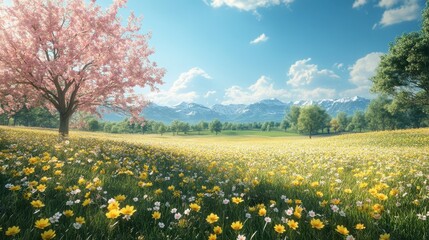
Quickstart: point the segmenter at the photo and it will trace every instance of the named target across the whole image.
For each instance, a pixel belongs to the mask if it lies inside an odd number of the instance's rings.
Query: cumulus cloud
[[[367,2],[367,0],[355,0],[352,7],[355,8],[361,7],[362,6],[366,4]]]
[[[234,8],[245,11],[255,11],[256,9],[266,7],[278,5],[282,4],[287,5],[291,4],[295,0],[211,0],[210,5],[215,8],[220,8],[218,7],[227,6],[233,8]]]
[[[180,74],[178,78],[172,85],[168,90],[150,93],[148,98],[152,101],[158,104],[165,105],[173,105],[182,102],[194,102],[199,96],[197,92],[193,91],[184,91],[188,88],[188,84],[195,79],[199,77],[205,79],[212,79],[203,69],[196,67],[190,69],[186,72]]]
[[[233,86],[225,90],[225,98],[222,104],[248,104],[252,103],[266,99],[272,98],[276,98],[282,100],[289,99],[290,95],[288,91],[284,89],[275,89],[273,83],[271,83],[271,79],[265,76],[261,76],[255,83],[248,87],[244,89],[238,86]]]
[[[208,98],[213,95],[216,94],[216,91],[212,90],[214,91],[208,91],[204,96],[204,98]]]
[[[349,68],[350,74],[349,82],[356,86],[355,88],[346,90],[342,92],[342,95],[347,96],[369,96],[370,93],[369,90],[372,85],[370,78],[374,76],[381,59],[379,58],[384,54],[379,52],[372,52],[361,58],[357,60],[353,66]]]
[[[420,15],[420,7],[417,1],[418,0],[406,0],[402,5],[396,8],[388,9],[384,11],[382,18],[379,23],[379,25],[383,26],[383,27],[392,25],[407,21],[412,21],[417,19]],[[385,1],[385,2],[383,6],[392,6],[397,2],[395,1]]]
[[[388,8],[392,7],[400,2],[400,0],[380,0],[379,4],[377,5],[384,8]]]
[[[256,44],[264,42],[268,40],[269,39],[263,32],[262,34],[250,42],[250,44]]]
[[[316,79],[321,78],[340,78],[333,71],[326,69],[319,70],[317,65],[313,64],[309,64],[312,58],[306,58],[308,59],[299,60],[294,63],[290,68],[288,74],[289,79],[286,84],[296,87],[308,85]]]
[[[295,89],[294,92],[294,99],[297,100],[311,100],[330,99],[335,98],[336,96],[337,91],[334,89],[326,88],[322,88],[318,87],[318,88],[308,90],[306,89]]]

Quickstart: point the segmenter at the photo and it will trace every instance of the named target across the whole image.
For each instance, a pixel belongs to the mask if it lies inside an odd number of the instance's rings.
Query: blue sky
[[[371,83],[368,79],[374,72],[381,54],[386,53],[390,42],[403,33],[420,30],[422,12],[425,0],[181,0],[129,0],[126,8],[120,12],[124,20],[131,10],[137,15],[144,17],[142,24],[142,31],[152,33],[150,44],[157,52],[150,58],[167,70],[164,80],[165,84],[159,87],[160,91],[156,93],[149,93],[145,91],[147,99],[161,105],[174,105],[183,101],[204,104],[209,106],[215,104],[250,103],[269,98],[277,98],[283,101],[348,97],[358,96],[371,97],[369,90]],[[102,0],[102,5],[108,5],[112,0]]]

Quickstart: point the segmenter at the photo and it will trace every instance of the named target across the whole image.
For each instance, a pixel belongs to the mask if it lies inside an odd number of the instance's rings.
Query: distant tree
[[[388,53],[381,57],[381,61],[376,71],[375,76],[371,79],[373,82],[372,91],[384,94],[387,94],[393,98],[392,104],[397,105],[401,105],[406,108],[412,108],[416,106],[423,109],[427,114],[429,111],[429,1],[426,1],[426,7],[423,12],[423,22],[421,31],[404,34],[398,38],[390,46]]]
[[[371,100],[366,112],[366,118],[368,122],[368,127],[372,130],[386,130],[391,123],[393,119],[391,118],[393,118],[391,114],[388,110],[388,106],[390,105],[391,101],[386,96],[382,95],[375,99]]]
[[[320,112],[321,126],[322,134],[325,128],[327,131],[327,133],[330,133],[330,129],[331,125],[330,126],[331,117],[324,109],[320,108],[319,111]]]
[[[300,114],[301,108],[298,106],[293,105],[290,109],[291,110],[287,113],[286,118],[289,122],[292,125],[290,126],[296,130],[298,129],[298,119]]]
[[[286,131],[290,126],[290,122],[288,120],[284,119],[285,120],[282,120],[280,127],[282,129],[286,132]]]
[[[309,105],[311,106],[306,106],[302,108],[301,108],[298,120],[298,130],[309,135],[309,138],[311,138],[313,134],[320,130],[323,124],[324,119],[322,112],[325,111],[318,106],[316,105]]]
[[[99,129],[99,124],[98,120],[94,119],[91,119],[88,123],[88,127],[89,131],[98,131]]]
[[[203,125],[201,123],[197,123],[199,124],[196,124],[192,126],[192,130],[197,132],[199,135],[200,133],[203,129]]]
[[[222,123],[218,120],[217,119],[213,120],[209,125],[209,128],[211,132],[215,132],[216,135],[221,132],[222,128]]]
[[[174,136],[175,134],[177,135],[180,130],[180,122],[179,120],[175,120],[171,123],[170,128]]]
[[[209,125],[208,123],[204,121],[200,121],[199,124],[202,130],[207,130]]]
[[[336,119],[338,123],[339,126],[337,130],[338,131],[340,132],[345,131],[349,123],[347,116],[348,115],[344,112],[339,112],[336,117]]]
[[[356,111],[353,116],[350,124],[352,124],[354,129],[358,129],[360,133],[361,131],[362,133],[362,129],[366,128],[367,124],[365,117],[365,116],[364,112],[360,111]]]
[[[332,129],[335,133],[339,131],[338,130],[340,126],[337,119],[335,118],[330,121],[330,125]]]
[[[167,127],[162,123],[161,122],[158,126],[158,130],[157,131],[161,136],[167,131]]]
[[[269,131],[270,129],[270,123],[268,122],[264,122],[261,127],[260,130],[263,131]]]

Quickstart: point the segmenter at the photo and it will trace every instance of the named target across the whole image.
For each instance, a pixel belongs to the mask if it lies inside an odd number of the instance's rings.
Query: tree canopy
[[[128,112],[137,120],[145,102],[140,95],[134,94],[134,87],[149,87],[156,90],[157,84],[161,84],[165,71],[147,58],[155,52],[147,44],[150,34],[140,34],[140,18],[131,14],[126,25],[122,24],[117,12],[125,6],[126,0],[115,0],[109,8],[105,9],[97,5],[96,1],[76,0],[58,0],[54,1],[38,0],[13,0],[11,4],[0,4],[0,113],[7,112],[12,114],[24,107],[46,106],[52,112],[58,112],[60,117],[60,126],[59,133],[67,136],[70,117],[77,111],[96,113],[104,106]]]
[[[411,106],[421,108],[429,113],[429,3],[427,0],[426,7],[423,12],[423,21],[421,31],[404,34],[396,39],[390,46],[388,53],[381,57],[381,61],[376,71],[376,75],[372,79],[373,83],[372,91],[387,94],[393,97],[392,105],[404,109]]]

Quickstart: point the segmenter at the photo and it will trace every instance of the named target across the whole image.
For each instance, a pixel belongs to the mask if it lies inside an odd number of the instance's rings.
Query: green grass
[[[191,136],[111,134],[83,132],[71,132],[70,143],[57,144],[57,131],[0,127],[0,239],[9,238],[4,234],[10,226],[19,226],[21,230],[16,239],[40,239],[40,234],[48,229],[56,230],[56,239],[136,239],[144,235],[144,239],[208,239],[215,226],[222,226],[223,232],[216,239],[236,239],[239,234],[256,239],[346,239],[334,229],[343,224],[356,239],[378,239],[381,234],[390,233],[392,239],[428,239],[429,223],[418,218],[417,214],[426,214],[428,210],[429,185],[427,179],[429,175],[429,129],[355,134],[309,139],[305,136],[275,136],[281,132],[268,136],[252,135],[253,131],[239,136],[221,135],[201,135]],[[126,199],[119,206],[132,205],[137,210],[128,221],[121,216],[116,219],[106,218],[108,200],[120,194],[126,195]],[[34,223],[41,218],[47,218],[71,208],[75,215],[71,217],[62,216],[59,221],[42,230],[35,228]],[[321,231],[311,227],[310,209],[326,224]],[[287,215],[285,210],[302,206],[301,217]],[[86,222],[79,230],[72,227],[77,216],[85,217]],[[31,206],[30,202],[36,199],[43,201],[46,206],[38,211]],[[330,206],[333,199],[340,199],[338,207],[346,216],[333,211]],[[205,219],[212,212],[219,216],[219,221],[211,225]],[[185,214],[191,202],[201,205],[200,211],[190,211],[189,215]],[[234,231],[230,226],[233,221],[241,221],[244,225],[242,230]],[[274,231],[274,224],[283,224],[287,231],[281,235]],[[381,200],[369,191],[373,188],[389,197],[385,200]],[[298,221],[299,227],[295,230],[290,229],[284,219]],[[161,217],[158,221],[151,218],[158,201]],[[22,187],[17,192],[6,188],[6,183]],[[47,188],[45,192],[35,191],[38,184],[46,184]],[[353,228],[358,223],[365,223],[366,229],[360,231]],[[236,196],[242,197],[243,203],[234,204],[231,199]],[[383,205],[384,210],[378,213],[373,210],[375,204]],[[258,211],[263,205],[267,212],[266,216],[259,216]],[[172,212],[174,208],[182,215],[179,221]],[[91,199],[91,205],[81,206],[84,199]],[[34,173],[25,174],[25,168],[34,168]],[[67,201],[81,201],[67,207]],[[37,163],[31,163],[31,158],[37,158]],[[30,192],[29,200],[22,196]],[[76,189],[81,191],[76,194],[71,193]],[[28,184],[36,180],[34,187]],[[272,219],[266,224],[265,217]],[[80,177],[86,181],[79,184]],[[398,194],[389,194],[396,189]],[[160,222],[166,225],[161,229]],[[54,173],[61,169],[61,174]],[[361,208],[356,204],[362,202]],[[317,192],[324,194],[318,197]]]

